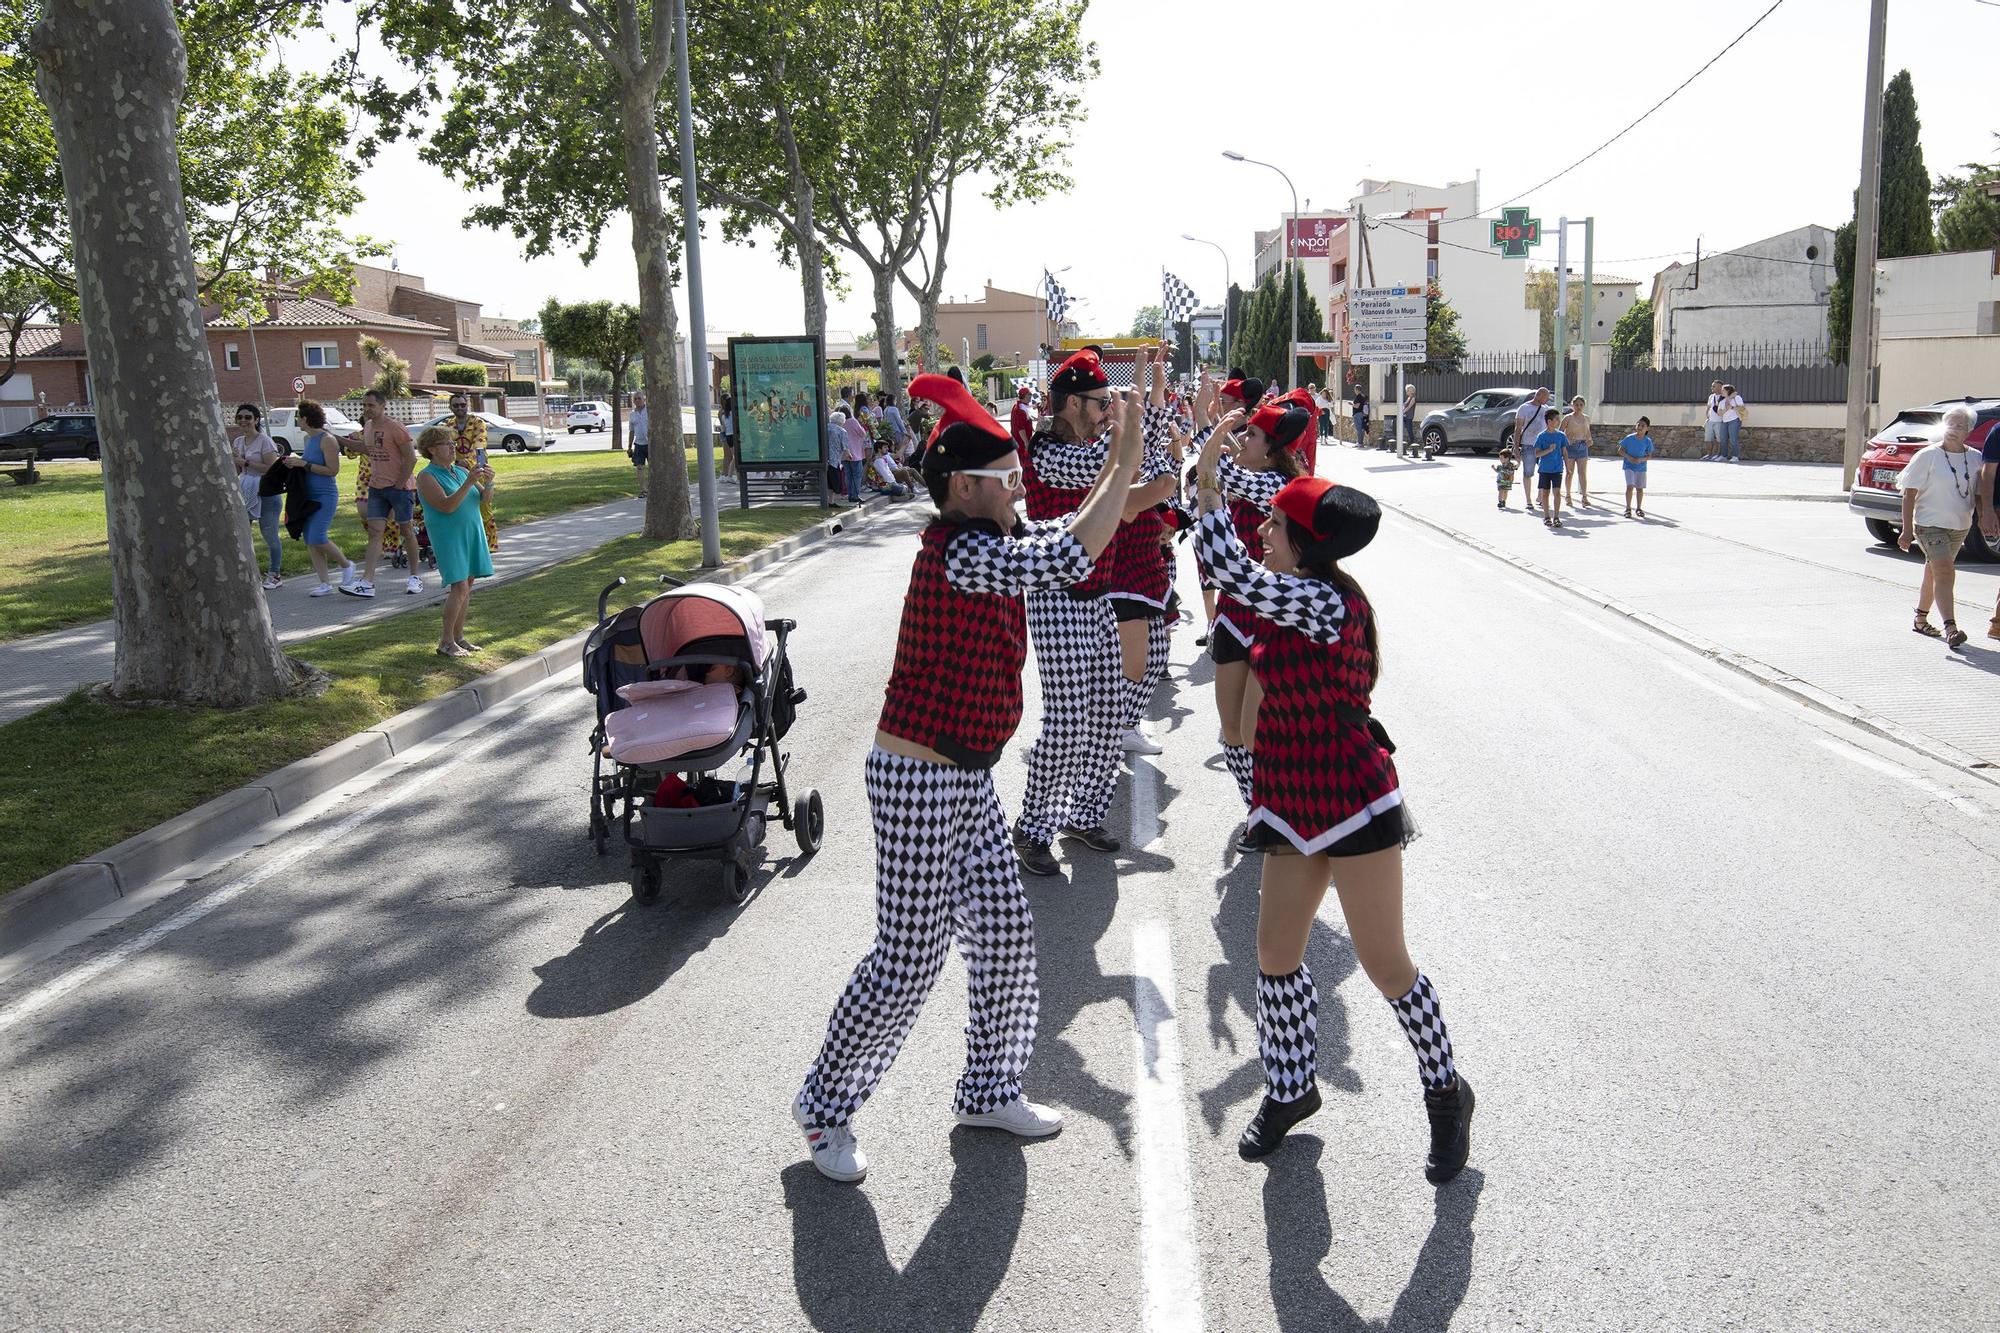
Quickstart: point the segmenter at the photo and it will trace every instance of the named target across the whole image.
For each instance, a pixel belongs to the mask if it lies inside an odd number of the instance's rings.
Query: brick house
[[[22,332],[15,371],[0,387],[0,405],[20,406],[45,403],[51,409],[87,404],[92,400],[81,324],[29,325]]]
[[[225,403],[252,401],[284,405],[300,395],[293,387],[295,377],[305,380],[303,395],[329,401],[360,393],[377,376],[378,368],[361,354],[361,339],[372,336],[409,362],[412,381],[428,383],[434,379],[438,343],[450,333],[436,324],[356,306],[342,306],[316,297],[276,294],[267,297],[268,317],[249,327],[212,317],[206,328],[219,392]]]

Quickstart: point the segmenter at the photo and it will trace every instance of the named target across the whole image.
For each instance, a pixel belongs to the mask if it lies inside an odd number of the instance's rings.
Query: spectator
[[[255,404],[244,403],[236,409],[234,426],[229,430],[240,485],[248,518],[261,529],[268,554],[268,571],[261,582],[264,589],[274,589],[282,585],[282,488],[274,488],[270,494],[265,494],[265,480],[277,463],[281,452],[277,444],[264,430],[262,410]]]
[[[389,417],[384,393],[370,389],[364,396],[362,408],[363,427],[361,448],[369,461],[370,475],[364,519],[369,536],[363,579],[353,583],[343,583],[340,592],[369,599],[376,595],[374,580],[388,522],[393,518],[401,537],[401,549],[410,564],[406,591],[413,594],[422,592],[423,582],[416,569],[418,545],[414,524],[416,455],[407,429]]]
[[[1417,390],[1415,385],[1406,383],[1403,392],[1401,405],[1402,427],[1402,437],[1405,444],[1413,453],[1417,447],[1416,422]]]
[[[333,594],[329,562],[340,565],[340,585],[343,589],[354,582],[355,566],[330,539],[330,526],[339,504],[338,474],[341,466],[341,451],[325,428],[325,414],[318,402],[303,398],[296,406],[297,419],[308,429],[298,453],[284,455],[281,462],[291,468],[306,468],[310,475],[307,494],[313,508],[304,519],[302,536],[320,581],[308,596],[321,597]]]
[[[1533,445],[1536,465],[1538,490],[1546,526],[1552,529],[1560,527],[1559,490],[1563,473],[1564,450],[1567,442],[1558,425],[1560,414],[1557,408],[1549,407],[1543,411],[1544,428],[1536,437]]]
[[[946,373],[948,377],[957,381],[962,385],[965,383],[964,374],[958,365],[954,364],[947,368]]]
[[[1536,472],[1533,444],[1552,395],[1550,390],[1544,387],[1536,390],[1534,396],[1517,408],[1512,439],[1519,451],[1524,472],[1523,483],[1525,492],[1528,484],[1526,475]],[[1531,513],[1535,506],[1531,497],[1527,508]]]
[[[469,473],[487,466],[487,424],[482,417],[472,414],[469,409],[469,395],[454,392],[449,403],[453,419],[452,428],[455,443],[454,462]],[[497,530],[493,514],[491,484],[481,494],[481,519],[489,552],[498,553]]]
[[[1368,430],[1370,411],[1370,405],[1365,380],[1357,380],[1352,394],[1351,407],[1355,427],[1357,448],[1368,448]]]
[[[906,449],[909,428],[902,412],[892,397],[886,393],[881,393],[878,400],[882,409],[884,422],[889,432],[889,441],[895,454],[900,457]]]
[[[1333,400],[1330,394],[1319,386],[1315,385],[1311,391],[1317,417],[1317,434],[1322,439],[1331,438],[1335,434],[1333,418]]]
[[[1739,464],[1741,456],[1741,444],[1740,439],[1742,424],[1746,411],[1744,401],[1733,385],[1724,384],[1718,407],[1720,413],[1719,434],[1722,461]]]
[[[1706,450],[1700,461],[1714,461],[1720,458],[1721,432],[1720,428],[1723,382],[1719,380],[1712,380],[1706,404],[1704,428],[1704,439]]]
[[[859,503],[862,491],[864,468],[870,453],[871,439],[865,426],[857,416],[849,415],[843,423],[846,439],[842,462],[845,493],[852,502]]]
[[[1025,384],[1017,390],[1016,400],[1012,408],[1010,418],[1010,435],[1018,451],[1025,453],[1034,433],[1034,419],[1029,407],[1031,389]]]
[[[896,464],[891,448],[887,441],[876,441],[870,465],[870,489],[899,499],[911,494],[921,479],[916,470]]]
[[[1903,469],[1899,481],[1902,494],[1899,547],[1907,552],[1915,541],[1925,560],[1913,627],[1916,633],[1945,640],[1948,648],[1958,649],[1968,638],[1955,622],[1955,560],[1970,528],[1983,467],[1982,460],[1967,448],[1966,439],[1977,420],[1973,410],[1960,404],[1944,413],[1944,438],[1919,450]],[[1929,612],[1934,598],[1943,617],[1943,633],[1930,623]]]
[[[1625,486],[1625,517],[1633,517],[1635,498],[1637,503],[1637,518],[1645,519],[1643,504],[1648,462],[1656,447],[1650,436],[1650,422],[1648,417],[1640,416],[1633,431],[1620,441],[1619,447],[1622,460]]]
[[[1498,460],[1493,469],[1496,475],[1499,508],[1506,509],[1511,488],[1518,470],[1519,456],[1510,442],[1502,446]],[[1524,493],[1524,502],[1532,506],[1532,500],[1527,500]]]
[[[845,453],[848,441],[846,426],[848,415],[845,409],[837,409],[830,415],[826,432],[828,477],[829,488],[834,495],[846,497]]]
[[[733,396],[725,395],[721,400],[719,415],[719,428],[722,439],[722,460],[721,475],[731,477],[735,476],[736,462],[736,418]]]
[[[639,476],[642,490],[644,485],[645,471],[649,454],[649,414],[644,393],[635,393],[628,419],[628,455],[631,459]]]
[[[464,636],[473,578],[491,576],[492,564],[478,510],[465,505],[471,493],[487,491],[493,480],[492,468],[482,464],[471,472],[455,463],[456,443],[452,432],[438,425],[424,430],[420,444],[429,464],[415,480],[428,516],[428,530],[440,580],[446,588],[438,656],[467,657],[481,650]]]
[[[1988,542],[2000,541],[2000,424],[1989,427],[1982,446],[1981,480],[1979,486],[1981,530]],[[1987,638],[2000,640],[2000,597],[1996,597],[1996,605],[1987,633]]]
[[[1564,459],[1563,502],[1572,505],[1572,478],[1574,482],[1574,494],[1579,495],[1582,506],[1589,507],[1587,467],[1592,440],[1590,419],[1585,412],[1585,399],[1578,394],[1572,399],[1569,411],[1561,417],[1559,427],[1566,439]]]

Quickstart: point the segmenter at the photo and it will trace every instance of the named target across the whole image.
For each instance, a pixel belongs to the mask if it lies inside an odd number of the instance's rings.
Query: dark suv
[[[41,419],[20,430],[0,436],[0,449],[34,447],[39,461],[60,457],[72,457],[95,461],[102,456],[95,415],[85,414],[56,414]]]
[[[1918,450],[1943,438],[1943,414],[1962,404],[1975,412],[1976,422],[1968,438],[1968,447],[1976,457],[2000,420],[2000,398],[1967,396],[1961,399],[1945,400],[1923,407],[1903,410],[1870,440],[1861,458],[1849,502],[1850,511],[1861,515],[1872,538],[1885,545],[1896,545],[1900,535],[1901,512],[1900,473]],[[1971,560],[2000,561],[2000,549],[1985,539],[1976,521],[1969,530],[1960,558]]]
[[[1441,454],[1451,447],[1466,447],[1476,454],[1491,454],[1511,439],[1516,408],[1534,396],[1536,390],[1501,388],[1475,392],[1456,405],[1427,413],[1420,426],[1420,438],[1427,449]]]

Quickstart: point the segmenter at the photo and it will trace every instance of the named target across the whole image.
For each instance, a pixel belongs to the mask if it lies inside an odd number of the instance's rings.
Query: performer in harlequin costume
[[[1368,495],[1314,476],[1290,480],[1276,494],[1262,528],[1263,561],[1253,559],[1239,539],[1222,490],[1219,431],[1204,446],[1199,461],[1200,542],[1221,590],[1257,617],[1249,663],[1263,691],[1253,718],[1257,744],[1249,827],[1264,847],[1259,899],[1257,1024],[1267,1092],[1238,1145],[1245,1159],[1275,1152],[1289,1129],[1321,1106],[1316,1083],[1316,992],[1303,958],[1312,923],[1330,882],[1338,895],[1359,963],[1393,1010],[1416,1052],[1431,1133],[1425,1176],[1436,1184],[1454,1177],[1467,1161],[1474,1092],[1458,1072],[1436,989],[1409,959],[1402,928],[1403,847],[1412,835],[1387,732],[1369,715],[1370,701],[1380,670],[1379,634],[1370,600],[1339,563],[1368,545],[1380,522],[1380,508]]]
[[[1246,411],[1262,397],[1261,380],[1246,378],[1240,368],[1231,368],[1227,378],[1218,385],[1212,384],[1204,371],[1195,398],[1195,420],[1199,430],[1193,441],[1197,449],[1227,410],[1241,407]],[[1198,584],[1203,594],[1206,630],[1196,641],[1198,646],[1207,647],[1215,630],[1217,615],[1216,592],[1204,558],[1197,547],[1195,556]],[[1186,520],[1191,529],[1198,512],[1195,507],[1195,467],[1190,463],[1185,476]]]
[[[1027,754],[1028,779],[1013,837],[1022,868],[1037,875],[1055,875],[1061,868],[1050,847],[1059,833],[1104,853],[1120,850],[1121,842],[1102,825],[1115,789],[1125,694],[1121,679],[1116,620],[1106,596],[1112,573],[1113,552],[1106,551],[1089,577],[1068,587],[1037,588],[1027,593],[1027,622],[1041,682],[1043,711],[1041,731]],[[1034,434],[1023,466],[1027,513],[1031,521],[1057,521],[1076,509],[1105,466],[1112,389],[1096,352],[1086,347],[1061,364],[1050,379],[1050,426]]]
[[[891,1064],[955,941],[968,973],[967,1063],[954,1097],[958,1123],[1035,1137],[1058,1130],[1058,1113],[1025,1100],[1020,1081],[1033,1047],[1039,1004],[1033,923],[990,770],[1021,719],[1026,632],[1023,591],[1066,587],[1086,578],[1114,532],[1141,454],[1136,404],[1118,414],[1109,455],[1084,500],[1066,521],[1026,528],[1014,518],[1023,470],[1010,437],[956,380],[922,374],[909,391],[941,407],[940,424],[924,454],[923,476],[940,512],[923,533],[902,614],[895,658],[865,776],[877,850],[876,939],[836,1001],[822,1047],[793,1104],[817,1170],[835,1180],[859,1181],[868,1168],[849,1123]]]

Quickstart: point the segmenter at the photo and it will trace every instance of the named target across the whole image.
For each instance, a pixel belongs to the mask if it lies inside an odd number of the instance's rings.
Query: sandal
[[[1646,518],[1645,512],[1640,508],[1637,512],[1637,517],[1642,520]]]
[[[1912,627],[1914,632],[1927,637],[1940,639],[1944,637],[1941,631],[1929,622],[1927,612],[1918,612]]]
[[[444,658],[455,659],[470,656],[468,652],[454,646],[450,649],[440,646],[434,650],[436,655]]]
[[[1628,518],[1633,518],[1633,511],[1629,506],[1624,509],[1624,516]]]
[[[2000,615],[1996,615],[1990,622],[1987,637],[2000,640]]]
[[[1958,627],[1954,620],[1947,619],[1943,622],[1945,630],[1943,637],[1949,649],[1956,649],[1967,641],[1968,635]]]

